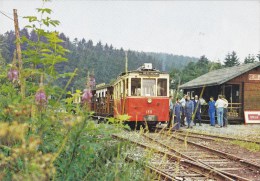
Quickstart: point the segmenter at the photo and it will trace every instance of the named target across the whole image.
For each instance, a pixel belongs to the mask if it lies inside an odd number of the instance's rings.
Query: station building
[[[215,101],[220,93],[225,96],[229,103],[228,112],[228,117],[229,121],[244,122],[244,111],[260,111],[260,62],[256,62],[254,63],[244,64],[237,66],[220,69],[212,71],[203,75],[180,86],[179,88],[183,90],[184,94],[190,95],[192,100],[196,94],[204,99],[208,102],[210,97],[213,96]],[[202,109],[202,116],[204,119],[208,119],[208,106],[203,104]]]

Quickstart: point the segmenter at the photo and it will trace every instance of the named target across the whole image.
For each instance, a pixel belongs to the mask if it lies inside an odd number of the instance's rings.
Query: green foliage
[[[181,70],[179,69],[173,69],[170,74],[171,80],[171,88],[173,89],[177,89],[178,85],[180,85],[196,78],[208,72],[214,70],[219,69],[221,68],[221,64],[219,63],[209,61],[205,55],[204,55],[200,57],[200,59],[196,62],[191,62]]]
[[[235,141],[231,141],[231,143],[247,149],[254,152],[260,152],[260,145],[256,143],[245,142],[243,141],[233,140]]]
[[[232,51],[231,55],[230,53],[227,54],[225,59],[224,66],[226,67],[230,67],[235,66],[240,64],[239,59],[237,56],[235,51]]]
[[[244,63],[246,64],[255,62],[255,58],[252,54],[252,57],[250,54],[245,58]]]
[[[26,47],[22,50],[23,58],[23,65],[22,74],[25,79],[26,91],[26,96],[22,99],[19,82],[15,84],[7,80],[7,71],[9,67],[4,63],[1,64],[0,81],[0,174],[0,180],[128,180],[140,180],[144,179],[142,171],[145,166],[141,163],[133,162],[131,163],[127,162],[125,153],[130,147],[129,143],[117,141],[113,140],[111,134],[119,131],[123,128],[123,120],[128,119],[124,115],[113,121],[114,124],[96,124],[92,121],[90,113],[87,106],[84,107],[79,104],[74,104],[74,100],[81,95],[81,91],[78,90],[68,98],[64,99],[66,91],[55,85],[55,81],[60,77],[69,76],[69,80],[64,84],[66,89],[75,75],[76,75],[77,69],[72,73],[59,74],[57,65],[62,63],[66,60],[65,56],[68,51],[62,45],[63,41],[58,37],[58,33],[45,30],[44,26],[46,27],[58,25],[58,21],[51,20],[48,16],[52,11],[48,8],[36,9],[41,15],[41,20],[34,16],[27,16],[30,25],[26,27],[31,29],[36,39],[34,41],[23,35],[22,41]],[[51,96],[46,105],[42,106],[35,103],[35,94],[38,89],[44,90],[46,94]],[[40,81],[40,76],[44,74],[44,81]],[[39,86],[39,82],[44,84]]]
[[[257,57],[258,61],[260,61],[260,53],[258,53],[256,57]]]
[[[80,40],[77,39],[71,40],[62,33],[57,34],[62,41],[56,42],[57,48],[61,45],[71,52],[60,56],[67,59],[67,62],[62,59],[56,61],[55,68],[58,73],[57,76],[61,73],[73,72],[77,67],[78,69],[77,75],[72,79],[71,84],[67,87],[70,91],[72,86],[75,89],[83,89],[85,85],[85,78],[88,71],[92,72],[94,69],[95,75],[96,83],[110,83],[112,79],[115,79],[121,72],[125,70],[125,50],[115,48],[111,45],[103,44],[99,42],[95,45],[92,40],[86,41],[84,38]],[[48,56],[55,50],[48,50],[51,46],[47,44],[51,40],[46,38],[46,32],[43,31],[41,26],[54,26],[51,24],[54,20],[49,19],[49,13],[40,22],[36,16],[27,16],[26,18],[32,22],[26,29],[22,29],[20,33],[22,37],[22,49],[27,51],[22,52],[27,63],[32,62],[38,64],[45,58],[47,64],[51,63],[51,56]],[[172,68],[181,69],[190,62],[194,62],[198,59],[189,57],[160,53],[147,53],[128,50],[128,70],[134,70],[148,62],[153,63],[153,67],[160,70],[170,72]],[[15,39],[15,33],[11,31],[0,36],[2,36],[6,46],[3,46],[3,57],[10,63],[15,46],[12,44]],[[59,77],[59,79],[55,81],[55,84],[61,87],[65,86],[69,78],[67,77]],[[37,68],[42,67],[43,69],[43,65],[39,64]],[[35,54],[36,49],[39,53]],[[58,60],[58,55],[55,55]],[[51,33],[55,35],[55,32]],[[36,25],[41,25],[40,27]]]

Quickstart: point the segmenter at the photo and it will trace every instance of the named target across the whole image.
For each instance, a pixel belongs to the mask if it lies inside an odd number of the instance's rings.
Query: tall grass
[[[22,78],[26,88],[23,100],[20,90],[20,85],[19,81],[9,81],[7,75],[9,66],[1,64],[0,71],[0,180],[113,180],[146,180],[150,175],[146,173],[145,167],[143,162],[131,162],[127,161],[125,153],[131,146],[128,142],[116,141],[111,137],[112,133],[121,131],[123,127],[121,121],[114,121],[114,125],[104,124],[96,124],[91,118],[91,113],[86,105],[73,104],[73,97],[65,99],[66,90],[55,86],[54,81],[63,76],[68,76],[69,80],[73,79],[76,73],[68,73],[61,75],[54,69],[57,63],[67,60],[63,57],[68,51],[59,44],[63,41],[58,38],[58,32],[48,31],[42,27],[59,26],[59,21],[50,19],[51,9],[45,8],[36,9],[40,15],[40,19],[35,16],[26,16],[30,23],[27,27],[34,31],[38,37],[38,41],[34,42],[24,37],[19,41],[28,45],[26,50],[23,51],[23,69],[21,70]],[[35,95],[40,89],[45,101],[41,102],[41,96],[35,101]],[[47,96],[54,97],[46,101]],[[48,1],[43,0],[43,5]],[[80,90],[76,92],[80,95]]]

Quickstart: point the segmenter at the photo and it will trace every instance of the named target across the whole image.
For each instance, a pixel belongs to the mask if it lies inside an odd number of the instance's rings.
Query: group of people
[[[174,120],[174,127],[172,127],[176,130],[180,129],[181,126],[186,126],[185,122],[185,118],[186,118],[187,128],[192,128],[191,124],[193,120],[195,127],[198,122],[201,127],[201,105],[204,104],[205,100],[201,98],[200,100],[196,94],[193,101],[190,97],[189,95],[183,95],[185,96],[181,99],[177,98],[175,104],[173,104],[173,98],[174,97],[170,96],[170,108],[169,106],[170,112],[170,116],[169,121],[167,127],[169,128],[172,124],[172,120]],[[219,95],[217,101],[214,101],[214,97],[210,97],[210,101],[208,103],[208,107],[209,105],[208,111],[210,119],[210,124],[211,126],[215,126],[215,116],[217,112],[217,123],[218,127],[222,127],[227,126],[228,122],[227,116],[227,112],[228,102],[223,95]]]
[[[228,123],[227,115],[228,101],[226,100],[224,95],[219,95],[217,101],[215,102],[213,97],[210,97],[210,100],[208,104],[209,106],[209,110],[210,124],[211,126],[215,126],[215,113],[217,113],[217,121],[218,127],[226,127]]]

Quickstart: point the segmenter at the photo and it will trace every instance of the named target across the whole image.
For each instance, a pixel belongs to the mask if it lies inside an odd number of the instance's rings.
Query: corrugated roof
[[[259,66],[260,66],[260,62],[256,62],[254,63],[244,64],[237,66],[230,67],[216,70],[214,70],[205,74],[186,83],[180,86],[179,88],[183,89],[192,88],[196,88],[204,86],[210,86],[219,85],[224,83],[230,80]]]

